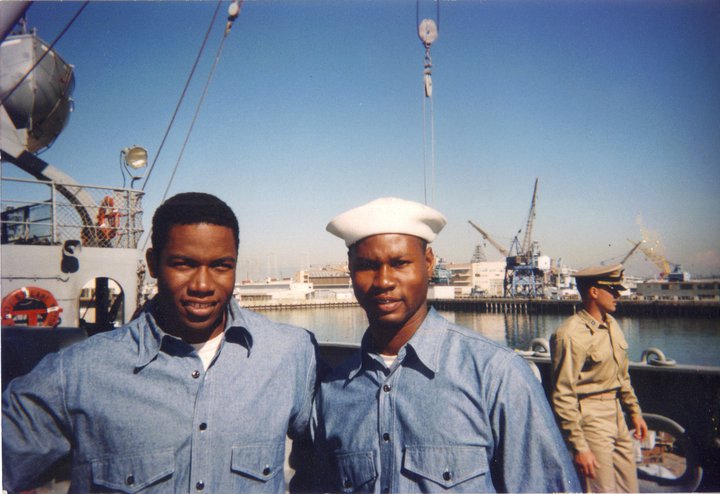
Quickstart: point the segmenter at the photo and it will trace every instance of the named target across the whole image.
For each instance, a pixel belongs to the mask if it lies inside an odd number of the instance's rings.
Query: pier
[[[571,315],[582,308],[580,300],[556,300],[534,299],[504,298],[465,298],[463,299],[444,299],[432,300],[428,303],[438,310],[449,310],[463,312],[503,313],[552,314]],[[720,317],[720,301],[674,301],[660,300],[652,301],[619,299],[617,306],[617,311],[613,314],[615,317],[634,316],[663,317],[691,317],[714,318]]]
[[[429,300],[428,304],[439,310],[445,310],[463,312],[496,313],[547,314],[572,315],[582,308],[580,300],[560,300],[505,298],[461,298],[457,299],[439,299]],[[652,301],[619,299],[617,309],[613,316],[618,317],[634,317],[638,316],[653,317],[685,317],[720,318],[720,301],[679,301],[657,300]],[[267,310],[285,310],[346,307],[358,307],[357,301],[350,300],[249,300],[239,302],[242,307],[258,311]]]
[[[252,300],[246,301],[242,300],[238,302],[241,307],[257,311],[268,310],[284,310],[326,308],[349,307],[360,307],[356,301],[318,300]]]

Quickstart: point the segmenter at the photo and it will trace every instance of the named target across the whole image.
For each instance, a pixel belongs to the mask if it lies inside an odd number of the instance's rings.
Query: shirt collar
[[[606,322],[600,322],[592,316],[591,316],[584,308],[577,313],[591,332],[593,334],[600,329],[609,329],[610,323],[612,316],[606,315]]]
[[[146,303],[138,317],[130,323],[134,328],[137,334],[138,350],[138,357],[136,368],[142,368],[149,364],[159,353],[164,339],[173,337],[162,330],[154,317],[154,313],[157,302],[155,297]],[[247,356],[250,356],[253,340],[243,313],[235,299],[231,298],[227,311],[228,315],[224,332],[226,341],[244,346],[247,350]]]
[[[429,370],[436,374],[440,367],[441,345],[447,330],[448,322],[437,313],[434,308],[430,307],[429,311],[421,325],[408,342],[398,351],[398,360],[405,362],[409,350],[417,356],[417,360]],[[377,354],[372,347],[372,338],[368,327],[362,339],[360,358],[348,376],[351,381],[370,361],[374,360],[371,354]]]

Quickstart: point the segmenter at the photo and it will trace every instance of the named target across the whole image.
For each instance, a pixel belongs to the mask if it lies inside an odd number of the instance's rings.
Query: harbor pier
[[[502,298],[463,298],[461,299],[436,299],[428,302],[438,310],[447,310],[463,312],[549,314],[572,315],[582,308],[580,300],[567,299],[561,300]],[[635,316],[662,317],[691,317],[714,318],[720,317],[720,301],[689,301],[647,300],[629,300],[619,299],[614,317]]]

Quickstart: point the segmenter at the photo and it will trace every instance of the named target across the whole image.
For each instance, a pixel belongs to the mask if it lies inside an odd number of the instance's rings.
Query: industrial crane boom
[[[469,224],[475,228],[483,237],[486,240],[498,250],[503,256],[507,257],[509,254],[509,252],[488,235],[486,232],[472,222],[472,221],[468,220]]]
[[[517,253],[520,255],[529,255],[531,251],[532,236],[533,222],[534,224],[537,192],[538,184],[538,178],[536,178],[531,202],[531,206],[529,212],[523,242],[521,246],[521,252]]]
[[[641,240],[637,242],[634,242],[628,239],[629,243],[630,242],[634,245],[632,249],[625,256],[620,262],[620,264],[625,264],[625,263],[638,249],[644,241],[645,240]]]

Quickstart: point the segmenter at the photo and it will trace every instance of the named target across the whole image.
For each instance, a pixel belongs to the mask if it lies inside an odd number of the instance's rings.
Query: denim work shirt
[[[323,490],[335,492],[497,492],[535,492],[582,491],[574,469],[541,386],[526,362],[511,350],[467,329],[448,322],[431,308],[424,322],[408,343],[401,348],[396,360],[388,369],[380,356],[372,351],[369,330],[364,335],[360,353],[339,366],[320,385],[313,422],[313,430],[318,457],[325,466]]]
[[[264,317],[241,308],[232,300],[223,341],[206,372],[194,347],[163,332],[156,324],[150,308],[121,329],[97,335],[44,358],[32,372],[11,382],[2,398],[2,429],[4,486],[11,491],[29,488],[54,462],[69,457],[71,465],[71,492],[177,493],[284,492],[284,459],[286,434],[296,438],[308,430],[316,379],[316,348],[311,333],[294,327],[274,323]]]

